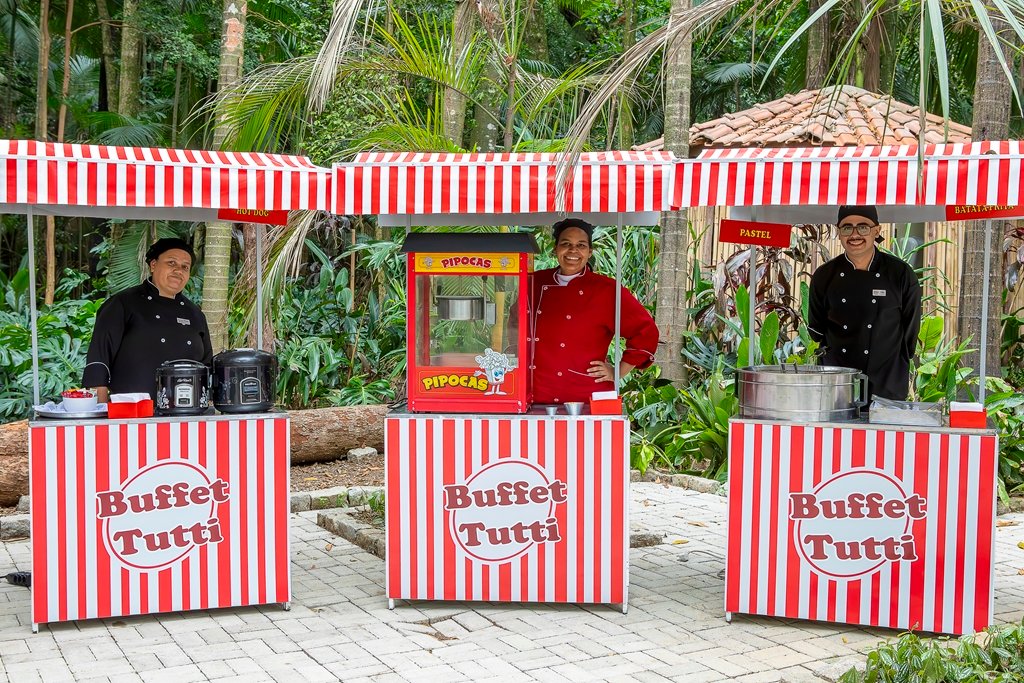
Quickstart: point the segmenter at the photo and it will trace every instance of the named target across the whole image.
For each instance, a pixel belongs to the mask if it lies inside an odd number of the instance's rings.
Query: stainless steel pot
[[[445,320],[456,320],[463,321],[484,319],[484,298],[480,296],[436,296],[436,303],[439,318]]]
[[[742,368],[737,371],[737,394],[739,401],[739,416],[745,418],[806,422],[838,422],[855,420],[858,416],[858,409],[867,401],[867,376],[856,369],[832,366],[770,365]]]

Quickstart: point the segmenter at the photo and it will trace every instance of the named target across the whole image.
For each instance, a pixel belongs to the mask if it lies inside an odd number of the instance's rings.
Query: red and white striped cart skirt
[[[727,619],[735,612],[955,634],[977,631],[989,626],[993,607],[994,542],[998,437],[991,431],[840,423],[807,425],[738,419],[730,423],[728,542],[725,607]]]
[[[611,603],[626,609],[628,582],[629,422],[621,416],[434,416],[395,414],[386,417],[386,591],[392,608],[396,599],[529,602]]]
[[[32,618],[34,631],[41,623],[223,607],[290,602],[289,531],[289,418],[283,414],[96,421],[38,421],[30,424],[30,510],[32,549]]]

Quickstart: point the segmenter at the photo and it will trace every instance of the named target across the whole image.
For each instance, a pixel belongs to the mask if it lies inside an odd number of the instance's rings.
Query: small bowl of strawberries
[[[61,394],[62,398],[62,406],[65,412],[73,413],[95,411],[97,406],[97,398],[94,392],[84,389],[76,389],[64,390]]]

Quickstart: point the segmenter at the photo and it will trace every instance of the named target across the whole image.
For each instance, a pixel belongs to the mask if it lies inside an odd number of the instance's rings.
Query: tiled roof
[[[898,101],[888,96],[870,92],[854,86],[847,85],[816,90],[806,90],[735,113],[692,126],[690,130],[691,153],[707,148],[760,147],[896,145],[917,143],[920,128],[919,108]],[[971,141],[971,128],[949,121],[947,133],[944,129],[944,118],[929,113],[926,117],[925,143],[961,143]],[[663,137],[633,148],[637,150],[662,150]]]

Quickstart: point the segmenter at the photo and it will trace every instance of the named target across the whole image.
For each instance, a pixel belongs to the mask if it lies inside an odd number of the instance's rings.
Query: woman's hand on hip
[[[595,360],[591,362],[590,367],[587,373],[594,381],[598,382],[605,381],[610,382],[614,381],[614,373],[613,366],[609,363]]]

